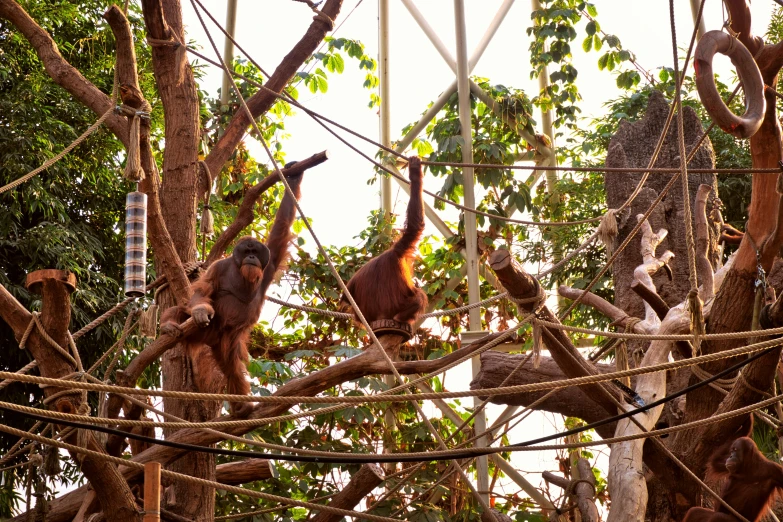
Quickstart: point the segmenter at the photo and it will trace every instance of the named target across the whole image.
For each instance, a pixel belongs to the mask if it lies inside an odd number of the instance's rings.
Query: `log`
[[[583,419],[588,423],[598,421],[606,417],[606,411],[592,401],[580,387],[569,387],[558,390],[535,407],[535,409]],[[499,386],[526,356],[489,351],[481,354],[481,369],[470,384],[470,389],[491,389]],[[567,378],[551,357],[541,357],[539,367],[534,369],[532,360],[527,361],[506,383],[507,386],[555,381]],[[492,396],[489,402],[496,404],[527,406],[543,397],[548,391]],[[598,427],[597,432],[604,438],[612,437],[616,424]],[[596,369],[601,373],[609,373],[615,371],[614,364],[596,364]]]
[[[520,299],[530,298],[536,295],[539,283],[520,266],[507,250],[497,250],[490,255],[489,263],[499,280],[513,298]],[[563,371],[565,375],[572,378],[598,374],[594,366],[583,358],[581,354],[562,330],[543,328],[543,340],[556,363]],[[591,384],[583,387],[584,391],[590,399],[600,406],[611,415],[616,414],[616,407],[612,397],[620,398],[620,393],[612,387],[601,384]],[[546,321],[559,323],[558,319],[545,305],[538,314],[539,318]],[[519,306],[528,313],[532,310],[533,303]]]
[[[644,522],[648,496],[643,465],[643,455],[644,439],[641,439],[612,444],[609,462],[608,482],[613,503],[607,522]],[[646,404],[666,395],[666,372],[657,372],[638,376],[635,390]],[[634,417],[642,425],[642,429],[629,419],[623,419],[618,424],[615,436],[619,437],[651,430],[658,420],[663,409],[662,405]],[[659,330],[661,334],[685,333],[689,331],[690,319],[681,306],[672,309],[663,321]],[[674,341],[654,340],[645,354],[640,366],[652,366],[666,362],[674,344]]]
[[[696,246],[695,250],[696,254],[697,272],[698,281],[701,285],[699,292],[699,296],[702,301],[706,301],[714,296],[714,275],[713,268],[708,258],[710,246],[709,233],[709,228],[706,208],[707,204],[707,200],[712,191],[712,185],[701,184],[697,192],[694,213],[694,229]]]
[[[368,494],[385,480],[385,475],[383,469],[379,466],[375,464],[364,464],[352,477],[348,485],[344,488],[332,498],[328,505],[332,507],[351,510]],[[343,519],[343,516],[330,513],[320,512],[311,519],[312,522],[337,522]]]
[[[667,229],[661,229],[656,233],[654,233],[648,221],[644,220],[642,224],[641,250],[642,262],[634,271],[634,281],[642,285],[646,286],[650,293],[658,293],[651,277],[662,268],[674,257],[674,253],[668,250],[659,256],[656,256],[656,251],[661,242],[665,239],[668,234]],[[660,321],[657,313],[646,300],[644,304],[645,312],[645,322],[648,327],[648,331],[657,329]],[[636,217],[640,221],[645,217],[641,214]]]
[[[216,468],[216,481],[226,484],[233,485],[237,485],[260,480],[266,480],[274,477],[274,469],[272,461],[264,459],[249,459],[223,464],[219,464]]]
[[[631,291],[633,291],[643,299],[646,304],[650,306],[660,320],[664,318],[670,309],[669,305],[664,301],[656,291],[652,290],[640,281],[636,280],[630,285]]]

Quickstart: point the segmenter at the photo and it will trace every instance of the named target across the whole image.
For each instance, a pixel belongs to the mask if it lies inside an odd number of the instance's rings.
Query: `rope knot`
[[[39,467],[43,464],[44,460],[42,456],[38,453],[35,453],[30,456],[28,461],[29,465],[37,467]]]

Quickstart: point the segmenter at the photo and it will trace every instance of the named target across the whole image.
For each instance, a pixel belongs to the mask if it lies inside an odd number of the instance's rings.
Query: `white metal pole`
[[[379,40],[379,78],[381,103],[380,108],[380,144],[391,147],[390,94],[389,45],[389,0],[379,0],[378,4],[379,22],[378,30]],[[381,207],[388,219],[392,209],[392,185],[390,176],[381,176]]]
[[[237,0],[228,0],[227,4],[226,19],[226,31],[231,37],[235,39],[237,8]],[[221,108],[229,106],[230,96],[232,91],[230,79],[228,72],[224,71],[223,73],[221,91]],[[224,51],[224,61],[228,67],[233,67],[234,53],[234,47],[233,43],[229,38],[225,38]]]
[[[390,100],[389,39],[389,0],[378,0],[379,72],[380,102],[380,114],[379,131],[380,143],[387,147],[391,146]],[[390,453],[394,451],[396,424],[395,411],[389,407],[384,414],[385,434],[383,444],[383,453]],[[392,191],[391,176],[382,175],[381,180],[381,209],[388,220],[392,210]],[[396,470],[396,464],[388,463],[383,466],[387,474],[393,474]],[[395,383],[394,377],[386,374],[383,378],[385,384],[392,388]],[[386,165],[392,168],[392,165]]]
[[[455,61],[451,53],[437,35],[434,30],[429,24],[424,16],[415,5],[412,0],[401,0],[414,19],[448,65],[454,70],[455,68]]]
[[[543,133],[549,137],[551,141],[551,148],[554,152],[555,146],[552,113],[551,111],[542,109],[541,113],[542,121],[542,127]],[[547,183],[547,190],[550,196],[555,194],[556,189],[557,175],[556,171],[551,170],[547,170],[545,174]],[[544,66],[538,76],[540,91],[544,91],[549,87],[550,83],[548,67]],[[541,10],[542,8],[539,0],[531,0],[532,11]]]
[[[694,22],[696,21],[701,2],[698,0],[690,0],[690,5]],[[697,34],[697,41],[700,40],[706,31],[706,27],[703,15],[699,23]]]
[[[462,152],[462,163],[473,163],[472,138],[472,131],[469,76],[466,35],[466,26],[464,0],[454,0],[455,24],[457,47],[457,77],[461,134],[463,139]],[[468,290],[468,298],[470,305],[480,300],[479,291],[477,234],[477,220],[475,214],[464,212]],[[489,490],[488,459],[480,456],[477,460],[477,488],[486,503],[489,503]],[[463,170],[464,202],[467,207],[475,209],[474,182],[474,169],[466,166]],[[481,331],[481,313],[479,307],[469,311],[468,327],[470,331]],[[474,419],[474,430],[479,433],[486,431],[486,418],[483,411]],[[480,360],[475,356],[472,360],[473,377],[477,375],[480,369]],[[486,446],[486,437],[482,437],[475,442],[477,447]],[[474,405],[478,406],[482,401],[474,397]]]

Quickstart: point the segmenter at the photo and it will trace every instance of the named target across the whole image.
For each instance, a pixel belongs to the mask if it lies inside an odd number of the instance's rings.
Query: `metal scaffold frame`
[[[535,147],[535,153],[525,159],[541,166],[552,166],[556,164],[554,151],[535,136],[508,119],[488,93],[470,79],[470,75],[484,53],[513,5],[515,0],[504,0],[470,57],[467,52],[467,29],[464,0],[454,0],[456,60],[412,0],[400,0],[404,6],[455,75],[454,81],[449,84],[417,123],[397,143],[395,150],[401,153],[412,143],[447,102],[454,93],[458,92],[459,114],[463,138],[462,157],[463,163],[473,163],[471,112],[470,97],[471,93],[487,105],[515,129],[521,137]],[[381,144],[391,147],[390,117],[391,113],[389,45],[390,41],[389,6],[388,0],[378,0],[379,23],[378,27],[380,95],[381,99],[379,135]],[[467,261],[461,277],[468,277],[468,297],[470,305],[479,301],[479,271],[487,280],[494,279],[478,262],[476,215],[468,213],[465,217],[466,247],[461,253]],[[501,457],[493,457],[495,463],[544,509],[554,509],[553,504]],[[469,311],[468,330],[462,337],[463,343],[472,342],[487,334],[481,330],[481,309],[475,308]],[[477,489],[488,504],[489,501],[489,478],[487,457],[478,457],[477,462]],[[465,168],[463,172],[465,201],[466,206],[475,208],[474,183],[474,168]],[[425,216],[445,238],[456,235],[430,206],[425,203]],[[384,175],[381,184],[381,208],[386,214],[392,211],[391,178]],[[483,411],[475,417],[474,428],[477,433],[486,432],[486,417]],[[551,115],[544,113],[544,133],[548,134],[553,143]],[[457,414],[444,402],[435,404],[450,418]],[[472,371],[474,378],[480,370],[480,360],[476,356],[472,361]],[[543,70],[540,80],[541,87],[545,88],[548,83],[548,74]],[[517,407],[509,407],[501,414],[501,418],[512,415]],[[548,184],[552,185],[556,179],[556,172],[549,171]],[[485,446],[488,438],[482,437],[476,441],[476,446]],[[536,181],[542,172],[534,170],[530,178]],[[409,186],[397,179],[398,184],[409,194]],[[473,407],[478,407],[482,402],[476,398]],[[534,9],[538,0],[532,0]],[[459,281],[450,282],[454,287]],[[396,171],[394,165],[387,166]]]

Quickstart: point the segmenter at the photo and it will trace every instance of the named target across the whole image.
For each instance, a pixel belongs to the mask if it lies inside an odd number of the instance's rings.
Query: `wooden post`
[[[160,462],[148,462],[144,464],[144,511],[143,522],[160,522],[160,488],[161,466]]]

